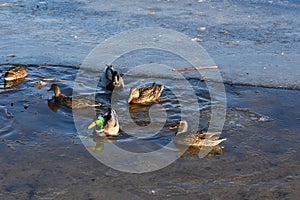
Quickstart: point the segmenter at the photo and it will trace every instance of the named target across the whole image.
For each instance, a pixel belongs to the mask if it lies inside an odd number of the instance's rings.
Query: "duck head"
[[[120,76],[118,72],[117,71],[113,71],[112,76],[113,85],[114,87],[118,87],[121,86]]]
[[[134,87],[132,89],[131,87],[130,94],[128,99],[128,103],[129,103],[134,99],[138,98],[140,95],[139,89]]]
[[[48,88],[48,91],[53,91],[55,95],[55,97],[59,97],[61,93],[60,90],[59,86],[56,84],[52,84],[49,90]]]
[[[164,88],[164,85],[156,85],[158,93],[159,93],[159,96],[161,94]]]
[[[88,129],[90,129],[97,125],[101,130],[104,129],[104,125],[105,121],[102,115],[100,114],[99,113],[97,120],[93,121],[88,127]]]

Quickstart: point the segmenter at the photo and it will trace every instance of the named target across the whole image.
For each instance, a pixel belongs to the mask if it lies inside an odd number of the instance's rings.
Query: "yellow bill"
[[[97,125],[96,121],[93,121],[88,127],[88,129],[90,129],[96,126]]]

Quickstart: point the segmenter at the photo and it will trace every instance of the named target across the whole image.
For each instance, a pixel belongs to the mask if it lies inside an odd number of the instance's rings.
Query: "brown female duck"
[[[90,107],[97,107],[101,105],[99,104],[94,104],[96,103],[88,99],[80,98],[77,97],[72,99],[71,97],[68,97],[62,94],[61,93],[59,86],[56,84],[52,84],[49,90],[47,91],[51,91],[51,89],[54,93],[53,99],[55,103],[63,104],[64,105],[70,108],[75,109],[80,109]]]
[[[190,133],[188,131],[188,124],[186,120],[181,120],[179,123],[178,131],[173,143],[184,146],[197,147],[213,147],[220,144],[221,142],[226,140],[226,138],[219,139],[219,137],[216,137],[220,134],[218,133],[205,133],[201,131],[200,132]]]
[[[156,102],[158,102],[160,98],[162,92],[164,88],[164,85],[158,85],[155,83],[154,83],[150,86],[146,86],[142,88],[137,88],[135,87],[131,88],[130,93],[128,100],[128,103],[142,104],[146,104]]]

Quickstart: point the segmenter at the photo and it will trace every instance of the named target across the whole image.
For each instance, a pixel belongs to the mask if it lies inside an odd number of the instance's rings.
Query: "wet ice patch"
[[[226,118],[227,118],[225,125],[225,130],[237,129],[255,125],[255,124],[265,122],[269,122],[274,120],[271,117],[252,111],[247,108],[236,107],[227,110],[227,114]]]

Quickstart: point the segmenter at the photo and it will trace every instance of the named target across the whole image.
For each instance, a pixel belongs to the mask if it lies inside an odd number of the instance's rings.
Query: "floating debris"
[[[194,42],[201,42],[203,41],[199,38],[195,37],[196,38],[192,38],[191,41]]]
[[[48,82],[40,81],[36,83],[36,87],[40,89],[48,84]]]
[[[199,32],[204,32],[206,29],[206,27],[201,27],[197,29]]]
[[[10,54],[6,56],[8,57],[12,57],[13,58],[17,56],[14,54]]]
[[[213,69],[218,69],[218,66],[200,66],[198,67],[184,68],[175,68],[171,70],[174,71],[181,71],[194,70],[198,70]]]
[[[9,3],[2,3],[1,5],[0,3],[0,7],[11,7],[13,5]]]
[[[226,35],[231,34],[227,31],[219,31],[218,33]]]
[[[24,109],[26,109],[30,106],[27,104],[25,104],[23,105]]]

